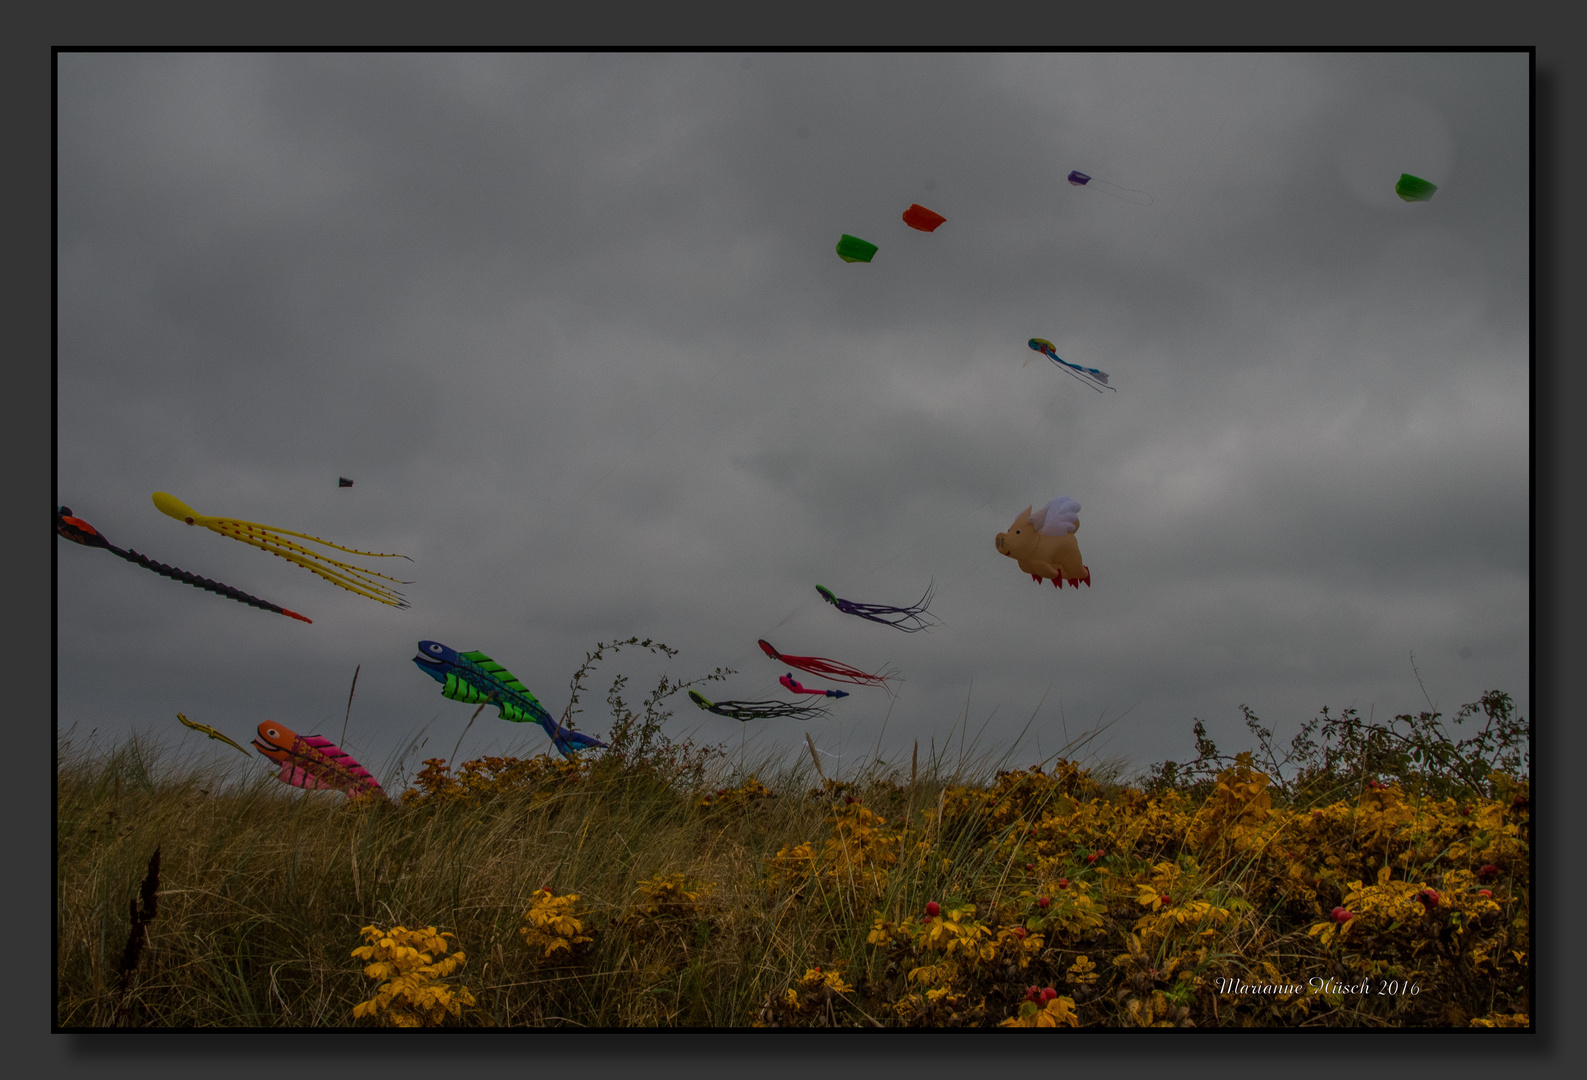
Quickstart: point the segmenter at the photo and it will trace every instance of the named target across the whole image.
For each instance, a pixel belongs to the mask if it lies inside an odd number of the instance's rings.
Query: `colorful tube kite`
[[[372,579],[379,578],[399,584],[411,583],[323,556],[286,537],[296,537],[352,554],[384,558],[408,558],[401,555],[368,552],[349,548],[309,535],[235,519],[203,516],[176,497],[164,492],[155,492],[152,497],[155,506],[166,515],[191,526],[198,525],[286,559],[347,590],[388,605],[403,608],[409,606],[401,594]]]
[[[258,725],[258,737],[252,743],[259,752],[280,766],[278,779],[287,784],[307,789],[330,789],[343,791],[350,796],[375,795],[385,798],[385,793],[375,778],[347,753],[322,736],[301,736],[275,721],[264,721]]]
[[[1055,345],[1045,339],[1033,338],[1028,341],[1029,348],[1047,357],[1067,372],[1085,381],[1100,393],[1102,389],[1117,390],[1108,384],[1109,375],[1095,368],[1088,368],[1066,361],[1057,355]]]
[[[934,590],[934,582],[916,604],[904,607],[855,602],[836,597],[831,591],[818,584],[815,588],[823,598],[842,612],[896,628],[907,633],[917,632],[936,624],[937,620],[927,614],[927,609]]]
[[[160,563],[132,550],[125,550],[109,543],[107,539],[85,520],[73,516],[70,508],[62,506],[56,510],[56,528],[59,535],[71,541],[85,546],[102,548],[127,561],[134,563],[170,579],[180,581],[257,608],[286,616],[307,623],[313,622],[304,616],[221,583]]]
[[[868,673],[846,664],[825,658],[787,655],[779,653],[770,643],[762,639],[757,642],[761,649],[773,660],[827,679],[858,685],[878,685],[888,690],[888,680],[896,678],[898,673],[892,670],[876,674]]]
[[[712,702],[691,688],[688,695],[701,709],[726,717],[744,722],[761,719],[787,718],[802,719],[815,719],[828,715],[828,711],[822,707],[801,705],[794,703],[770,701],[734,701]]]

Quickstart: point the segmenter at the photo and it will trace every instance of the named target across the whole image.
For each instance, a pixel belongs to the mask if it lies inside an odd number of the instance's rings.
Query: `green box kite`
[[[848,234],[842,234],[836,246],[836,252],[845,262],[864,262],[869,263],[878,250],[878,246]]]
[[[1409,174],[1402,174],[1395,186],[1396,193],[1403,200],[1408,202],[1419,201],[1429,201],[1436,190],[1437,186],[1427,181]]]

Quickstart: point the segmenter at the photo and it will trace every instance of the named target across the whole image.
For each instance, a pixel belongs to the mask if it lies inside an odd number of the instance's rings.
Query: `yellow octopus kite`
[[[404,608],[409,606],[400,593],[374,580],[380,578],[399,584],[411,584],[388,575],[357,567],[317,553],[286,537],[296,537],[352,554],[385,558],[408,558],[402,555],[369,552],[349,548],[305,534],[235,519],[203,516],[175,496],[162,492],[155,492],[152,497],[155,507],[168,516],[191,525],[198,525],[286,559],[347,590],[388,605]]]

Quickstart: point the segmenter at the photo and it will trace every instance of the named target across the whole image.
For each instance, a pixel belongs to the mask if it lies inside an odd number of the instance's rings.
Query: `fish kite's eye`
[[[195,524],[194,518],[190,517],[185,518],[185,522],[191,526]]]
[[[275,728],[271,728],[266,731],[267,736],[271,738],[279,738],[279,733]]]
[[[429,647],[429,651],[438,654],[442,651],[442,647],[437,643],[432,643]]]

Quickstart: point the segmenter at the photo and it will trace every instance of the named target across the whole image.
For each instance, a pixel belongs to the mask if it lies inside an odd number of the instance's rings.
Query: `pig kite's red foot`
[[[1042,580],[1040,576],[1036,574],[1031,575],[1033,582],[1038,583]]]
[[[1052,579],[1055,587],[1061,589],[1062,587],[1062,580],[1056,577]]]
[[[1079,583],[1079,579],[1073,578],[1069,578],[1068,582],[1071,588],[1078,588]]]

